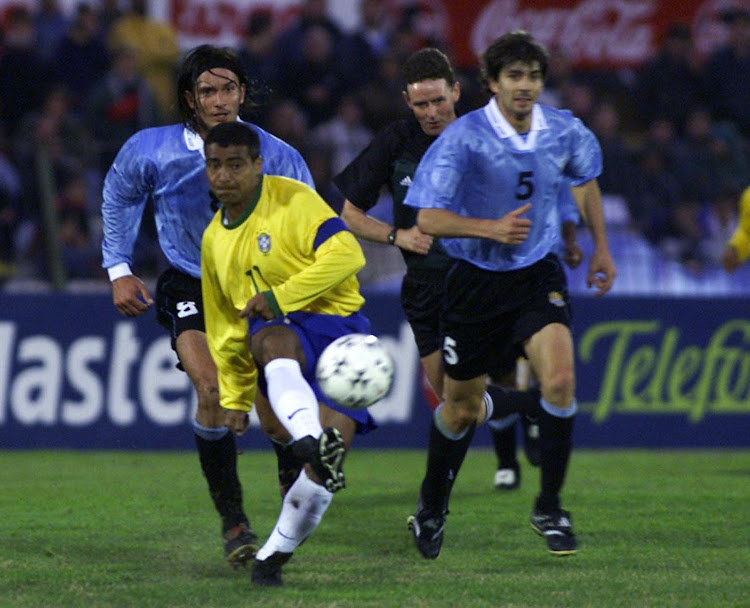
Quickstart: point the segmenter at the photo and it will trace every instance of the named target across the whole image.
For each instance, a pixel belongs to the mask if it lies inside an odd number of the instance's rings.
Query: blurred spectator
[[[257,80],[267,84],[272,83],[274,74],[273,57],[277,34],[276,28],[271,10],[265,9],[256,9],[250,13],[247,19],[244,35],[241,40],[238,49],[238,54],[249,81]]]
[[[339,99],[348,86],[341,56],[337,51],[336,40],[323,25],[311,25],[302,32],[300,55],[296,61],[286,61],[280,69],[278,86],[283,96],[293,99],[298,103],[307,116],[310,126],[314,126],[332,117]]]
[[[57,0],[38,0],[38,7],[33,16],[33,24],[35,32],[36,47],[42,60],[46,62],[51,62],[57,59],[55,55],[58,46],[68,30],[69,24],[68,18],[61,9]]]
[[[646,237],[651,244],[657,246],[671,234],[671,211],[680,204],[680,188],[675,176],[669,171],[665,149],[646,144],[638,156],[638,164],[634,172],[633,187],[633,195],[627,200],[632,227]]]
[[[743,185],[750,182],[750,164],[748,140],[744,138],[735,124],[730,122],[719,122],[714,124],[711,146],[714,154],[719,159],[719,168],[716,181],[725,188],[738,188]]]
[[[18,222],[18,211],[17,206],[5,188],[0,188],[0,285],[15,274],[15,245],[14,241]]]
[[[16,156],[20,166],[29,167],[33,166],[36,153],[41,150],[46,153],[54,168],[59,179],[61,175],[80,172],[92,166],[93,160],[93,148],[90,135],[81,121],[71,112],[70,93],[64,85],[55,85],[48,93],[41,108],[27,113],[21,123],[15,139]]]
[[[330,163],[333,174],[339,173],[363,149],[370,143],[373,134],[363,123],[363,110],[355,96],[349,93],[341,98],[335,116],[328,121],[319,125],[312,130],[310,137],[313,148],[317,146],[327,146],[330,150]]]
[[[287,65],[298,66],[303,60],[303,50],[305,35],[310,28],[317,27],[323,28],[327,33],[336,54],[340,56],[343,50],[344,34],[336,22],[329,17],[327,0],[301,0],[299,12],[296,16],[279,34],[276,45],[276,53],[275,68],[278,73],[283,73]]]
[[[177,111],[173,104],[175,71],[180,54],[180,49],[176,32],[170,24],[154,20],[149,16],[147,0],[131,0],[130,9],[112,24],[107,41],[110,49],[127,46],[136,50],[139,71],[149,84],[155,95],[161,113],[167,121],[177,120]]]
[[[708,263],[717,265],[721,264],[727,242],[731,238],[737,227],[737,203],[743,189],[733,182],[720,183],[717,195],[701,213],[700,221],[704,234],[700,245],[701,249],[701,257]]]
[[[705,96],[689,25],[674,23],[668,30],[657,55],[643,64],[636,74],[636,80],[633,88],[637,117],[643,127],[660,117],[671,121],[679,132],[683,130],[688,109],[704,102]]]
[[[94,239],[87,210],[91,207],[88,197],[88,189],[86,180],[83,174],[76,173],[66,177],[61,186],[60,194],[56,202],[58,217],[58,237],[60,245],[60,250],[68,279],[107,278],[101,266],[99,239]]]
[[[712,200],[717,193],[718,183],[718,177],[721,170],[721,161],[715,151],[714,142],[713,123],[710,113],[707,108],[697,107],[689,110],[686,119],[684,136],[678,138],[674,146],[675,154],[674,171],[680,185],[683,197],[689,197],[706,202]]]
[[[39,108],[49,87],[50,77],[46,64],[41,58],[35,44],[35,33],[31,15],[24,7],[16,7],[8,12],[4,37],[5,47],[0,56],[0,114],[6,135],[11,139],[15,136],[22,116],[28,111]]]
[[[645,143],[644,147],[653,147],[663,152],[670,170],[673,164],[673,150],[676,139],[676,132],[674,124],[670,121],[664,118],[657,118],[648,125],[648,129],[645,133]]]
[[[704,229],[701,220],[707,202],[692,198],[688,198],[681,201],[672,211],[669,225],[671,229],[661,244],[660,250],[667,258],[676,260],[684,264],[689,269],[693,271],[699,271],[707,261],[703,256],[701,244],[705,236]]]
[[[750,9],[741,7],[721,10],[718,16],[728,29],[728,42],[714,51],[708,59],[704,67],[704,72],[712,113],[717,120],[727,120],[735,122],[745,135],[750,135],[750,70]]]
[[[104,76],[109,64],[109,55],[102,39],[97,14],[88,4],[80,3],[77,8],[74,18],[67,32],[57,47],[53,69],[57,79],[66,85],[72,96],[71,101],[74,108],[79,111],[91,88]]]
[[[120,0],[99,0],[97,12],[101,29],[101,33],[103,40],[107,41],[110,30],[113,24],[122,16],[123,12],[120,8]]]
[[[48,94],[41,108],[27,113],[21,123],[14,141],[14,150],[18,165],[24,167],[22,174],[24,245],[19,248],[18,255],[25,257],[27,262],[36,265],[34,258],[42,253],[41,243],[44,227],[42,212],[43,204],[55,202],[44,198],[56,196],[58,186],[71,174],[84,173],[92,163],[93,148],[90,136],[82,124],[71,111],[68,90],[62,86],[55,86]],[[55,191],[49,193],[46,189],[46,184]]]
[[[442,25],[436,15],[430,2],[411,1],[399,3],[400,11],[394,33],[391,50],[397,54],[399,66],[412,54],[418,50],[427,46],[438,48],[450,56],[451,54],[444,36],[444,32],[440,29]]]
[[[386,125],[400,117],[405,116],[408,110],[402,102],[403,85],[400,70],[401,63],[397,54],[391,51],[382,57],[379,62],[378,71],[375,79],[357,90],[357,95],[363,108],[365,125],[373,132],[377,132]]]
[[[270,101],[274,94],[276,79],[274,69],[275,45],[277,37],[277,30],[271,10],[261,8],[252,11],[247,19],[245,31],[238,48],[238,54],[248,79],[249,85],[246,97],[253,101],[248,109],[252,119],[255,123],[263,128],[268,128]]]
[[[599,186],[603,193],[614,194],[624,197],[632,196],[632,184],[633,174],[631,155],[626,146],[623,135],[620,130],[620,113],[613,101],[604,100],[596,106],[591,116],[591,128],[599,140],[603,155],[603,169],[601,174],[598,178]]]
[[[9,155],[8,142],[0,128],[0,284],[15,273],[15,243],[16,233],[21,217],[20,208],[21,178]]]
[[[334,172],[332,170],[333,148],[323,143],[311,143],[306,148],[300,149],[311,173],[317,193],[326,201],[337,214],[340,214],[343,207],[344,197],[335,185],[333,181]]]
[[[105,76],[94,88],[86,101],[83,114],[84,120],[95,142],[98,158],[97,168],[102,176],[106,173],[120,148],[131,135],[141,129],[162,124],[162,118],[155,97],[148,84],[140,75],[137,69],[137,60],[135,51],[129,47],[124,46],[114,50],[112,65]]]
[[[545,81],[544,88],[538,99],[539,103],[559,108],[564,107],[564,100],[567,98],[565,92],[572,82],[573,76],[572,64],[569,53],[559,45],[554,45],[549,47],[549,61]]]
[[[274,135],[280,138],[295,148],[299,150],[305,147],[309,133],[307,119],[304,113],[297,103],[290,99],[281,99],[271,103],[268,118],[268,130]]]
[[[346,42],[346,55],[348,59],[351,85],[357,87],[364,85],[375,77],[377,73],[379,60],[390,50],[394,27],[385,0],[361,0],[359,13],[360,19],[358,28],[351,34]]]
[[[579,79],[574,78],[564,90],[564,96],[562,100],[562,107],[569,110],[578,118],[590,127],[592,120],[592,115],[595,105],[595,97],[594,92],[591,86]]]

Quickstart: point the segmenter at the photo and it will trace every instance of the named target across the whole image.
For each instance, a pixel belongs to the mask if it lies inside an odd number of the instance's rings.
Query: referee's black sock
[[[501,428],[490,427],[493,444],[498,463],[498,469],[509,468],[518,468],[517,454],[517,442],[516,421],[517,417],[514,416],[513,422]]]
[[[572,448],[572,438],[575,414],[577,408],[575,404],[565,411],[543,401],[539,416],[539,426],[540,434],[539,445],[540,449],[541,491],[536,503],[536,508],[544,512],[554,511],[560,508],[559,494],[563,485]],[[560,414],[571,414],[561,418]]]
[[[486,391],[492,400],[492,413],[489,419],[494,420],[498,420],[504,418],[513,413],[536,416],[539,413],[541,393],[538,387],[534,387],[524,391],[512,389],[506,389],[496,385],[491,384],[487,386]]]
[[[202,427],[194,422],[195,439],[202,471],[207,481],[211,498],[222,520],[222,533],[225,533],[232,528],[242,524],[249,524],[248,519],[244,512],[242,502],[242,489],[237,472],[237,449],[234,436],[226,427],[217,429]]]
[[[427,467],[426,474],[421,486],[420,498],[423,506],[431,511],[440,512],[446,512],[452,488],[469,446],[475,430],[475,424],[470,425],[463,433],[449,438],[447,429],[439,430],[443,425],[441,420],[436,423],[441,407],[435,411],[431,421],[429,439]]]

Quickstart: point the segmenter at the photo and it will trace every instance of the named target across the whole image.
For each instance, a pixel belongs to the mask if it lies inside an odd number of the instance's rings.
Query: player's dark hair
[[[428,47],[417,51],[408,57],[404,63],[401,70],[402,78],[405,86],[427,80],[435,80],[444,79],[450,87],[455,83],[456,79],[454,71],[448,58],[443,52],[433,47]]]
[[[239,85],[248,88],[249,84],[242,64],[236,52],[230,48],[205,44],[197,47],[188,52],[183,59],[178,71],[177,86],[177,101],[180,118],[185,126],[197,131],[200,125],[194,111],[188,103],[185,97],[185,92],[190,93],[196,99],[196,84],[199,77],[202,73],[220,68],[226,69],[234,73],[237,77]],[[241,111],[247,104],[250,96],[246,94],[245,101],[240,109]]]
[[[497,80],[501,71],[507,66],[517,62],[528,64],[538,62],[543,78],[547,75],[549,55],[545,47],[527,32],[522,30],[518,30],[506,34],[495,40],[482,55],[480,79],[486,85],[489,79]]]
[[[256,130],[246,123],[235,121],[231,121],[218,124],[209,130],[204,142],[204,150],[211,144],[215,144],[222,147],[235,146],[243,146],[247,148],[249,155],[253,160],[257,159],[260,154],[260,139]]]

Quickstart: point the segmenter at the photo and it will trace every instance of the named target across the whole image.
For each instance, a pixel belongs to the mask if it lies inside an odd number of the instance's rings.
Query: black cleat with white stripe
[[[570,512],[560,509],[548,512],[543,512],[536,508],[531,515],[531,525],[535,532],[545,538],[549,552],[556,556],[563,556],[572,555],[576,553],[578,545],[575,535],[573,532]]]

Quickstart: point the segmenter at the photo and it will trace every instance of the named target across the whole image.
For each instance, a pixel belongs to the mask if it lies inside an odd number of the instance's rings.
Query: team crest
[[[259,248],[261,253],[266,254],[270,251],[271,247],[271,238],[269,234],[265,233],[261,233],[257,238]]]
[[[553,292],[548,293],[548,299],[549,303],[555,306],[560,307],[565,307],[565,301],[562,295],[558,292]]]

